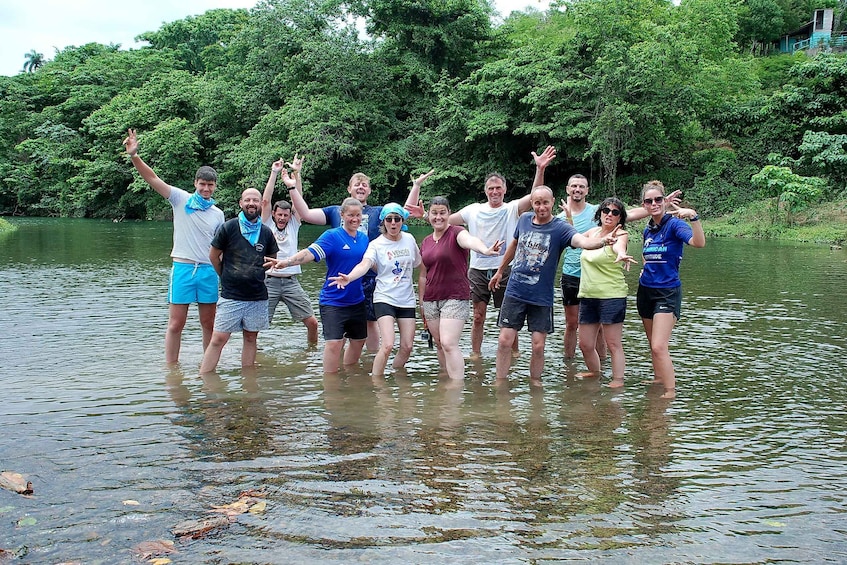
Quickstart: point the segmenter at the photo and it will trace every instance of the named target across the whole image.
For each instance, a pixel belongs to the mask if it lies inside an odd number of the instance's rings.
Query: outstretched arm
[[[459,246],[465,249],[469,249],[486,256],[497,255],[500,251],[504,242],[503,240],[498,240],[492,245],[490,247],[485,245],[483,241],[477,237],[473,236],[465,230],[463,230],[457,234],[457,242]]]
[[[547,146],[540,156],[534,152],[531,152],[536,165],[536,169],[534,178],[532,188],[539,186],[544,185],[544,179],[546,167],[549,165],[556,156],[556,149],[552,146]]]
[[[295,156],[294,161],[291,165],[292,173],[295,179],[295,186],[290,186],[287,181],[285,184],[288,188],[288,194],[291,198],[291,204],[301,221],[308,222],[320,226],[326,226],[326,216],[322,208],[310,208],[303,196],[303,191],[300,179],[300,170],[297,165],[302,167],[303,163],[303,159],[299,159]]]
[[[129,128],[128,134],[123,143],[130,158],[133,165],[145,181],[158,193],[166,199],[170,197],[171,187],[156,175],[154,171],[138,156],[138,143],[135,130]]]
[[[316,259],[309,249],[304,249],[299,251],[294,255],[288,258],[280,259],[273,257],[265,257],[264,268],[267,269],[283,269],[295,265],[300,265],[312,262]]]
[[[647,209],[642,206],[637,206],[627,210],[627,221],[637,221],[648,217],[649,213]],[[676,190],[667,195],[666,200],[673,206],[678,206],[682,194],[682,190]]]
[[[271,215],[273,203],[272,201],[276,183],[279,173],[284,170],[284,159],[280,159],[272,164],[270,174],[263,193],[261,218],[263,222],[267,222]]]
[[[420,190],[423,183],[430,176],[434,173],[434,169],[430,169],[427,173],[422,174],[417,179],[413,179],[412,188],[403,207],[409,211],[411,216],[418,218],[423,218],[423,205],[420,199]]]
[[[372,259],[366,257],[362,259],[362,261],[353,268],[349,274],[340,273],[336,276],[328,277],[330,287],[334,285],[342,289],[346,287],[350,283],[362,277],[373,267],[374,263]]]

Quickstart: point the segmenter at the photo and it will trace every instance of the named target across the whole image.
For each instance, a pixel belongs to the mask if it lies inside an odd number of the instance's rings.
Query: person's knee
[[[253,344],[257,342],[257,340],[258,332],[243,332],[243,339],[244,343],[251,344]]]
[[[532,355],[539,355],[543,356],[545,350],[546,342],[543,340],[533,340],[531,347],[532,347]]]
[[[502,348],[511,349],[515,340],[516,334],[512,332],[507,333],[501,332],[498,338],[498,347]]]
[[[317,319],[313,316],[304,319],[303,322],[306,327],[307,328],[311,330],[317,330],[318,328],[318,323]]]
[[[651,354],[655,357],[664,357],[669,355],[669,347],[667,343],[662,342],[658,343],[654,341],[650,344],[651,350]]]

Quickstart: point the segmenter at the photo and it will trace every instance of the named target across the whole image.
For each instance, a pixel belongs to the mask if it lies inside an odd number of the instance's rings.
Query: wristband
[[[690,223],[691,222],[695,222],[700,220],[699,215],[695,214],[693,217],[689,218]]]

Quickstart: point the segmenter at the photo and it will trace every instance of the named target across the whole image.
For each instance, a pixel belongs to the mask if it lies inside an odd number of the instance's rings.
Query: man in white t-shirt
[[[284,186],[290,189],[299,188],[302,159],[296,156],[290,165],[291,175],[287,171],[285,162],[281,159],[272,164],[271,172],[264,191],[262,203],[262,222],[270,227],[276,239],[279,250],[277,258],[281,259],[292,256],[298,252],[298,239],[301,222],[290,202],[282,200],[271,205],[277,179],[281,172]],[[318,322],[314,314],[310,299],[299,281],[301,270],[300,264],[281,269],[270,268],[266,274],[266,284],[268,292],[268,321],[272,321],[277,306],[281,300],[288,308],[293,319],[301,320],[307,329],[307,340],[309,344],[316,344],[318,340]],[[267,221],[272,218],[272,223]]]
[[[173,261],[169,285],[169,317],[165,340],[165,356],[167,364],[176,364],[179,360],[182,332],[186,322],[189,305],[193,302],[197,303],[205,351],[212,337],[218,297],[219,278],[209,259],[212,238],[225,219],[222,211],[216,207],[212,195],[216,189],[217,173],[212,167],[204,166],[198,169],[195,176],[193,193],[168,185],[138,156],[138,143],[135,130],[130,129],[123,143],[135,168],[141,176],[156,192],[169,201],[173,208],[173,245],[171,256]]]
[[[498,240],[503,242],[501,254],[492,256],[487,256],[471,251],[468,275],[471,283],[471,292],[473,308],[473,321],[471,333],[472,357],[480,357],[484,332],[484,325],[488,304],[493,296],[495,307],[499,308],[502,303],[509,273],[505,271],[500,287],[493,291],[489,290],[489,281],[500,266],[503,251],[507,248],[513,239],[518,217],[530,209],[530,194],[509,202],[504,200],[507,189],[505,178],[498,173],[491,173],[486,177],[484,192],[488,200],[484,203],[474,203],[449,216],[449,223],[455,225],[466,225],[470,234],[482,240],[486,246],[491,246]],[[513,352],[518,351],[518,340],[514,339]]]

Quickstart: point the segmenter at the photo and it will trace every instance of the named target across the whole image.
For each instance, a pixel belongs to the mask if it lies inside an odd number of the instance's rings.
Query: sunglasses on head
[[[402,217],[395,215],[389,215],[385,217],[384,221],[393,223],[402,221]]]
[[[606,207],[605,207],[600,210],[604,214],[610,214],[616,217],[620,216],[622,212],[618,209],[613,209]]]
[[[643,203],[647,205],[651,205],[655,202],[657,204],[661,204],[664,200],[664,196],[658,196],[654,198],[645,198],[643,199]]]

